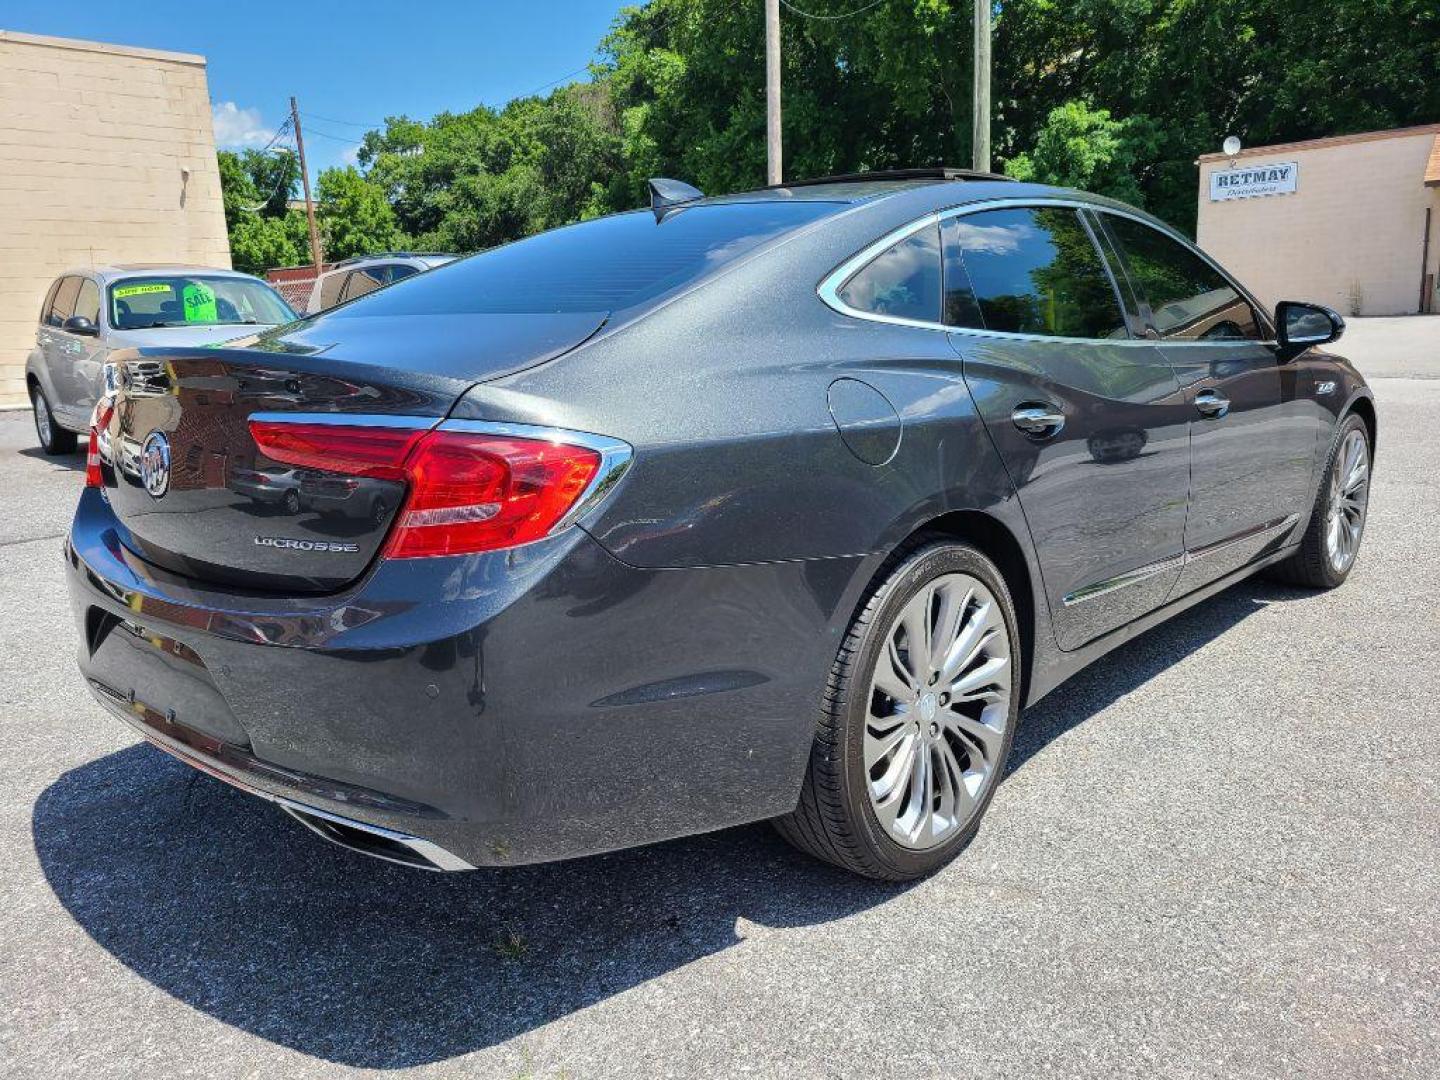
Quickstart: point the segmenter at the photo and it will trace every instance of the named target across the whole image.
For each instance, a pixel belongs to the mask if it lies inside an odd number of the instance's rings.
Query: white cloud
[[[253,108],[240,108],[233,100],[212,105],[212,116],[216,145],[222,148],[260,147],[269,142],[274,130],[263,123],[259,109]]]
[[[358,154],[360,147],[353,145],[347,147],[341,151],[340,158],[343,165],[358,165]]]

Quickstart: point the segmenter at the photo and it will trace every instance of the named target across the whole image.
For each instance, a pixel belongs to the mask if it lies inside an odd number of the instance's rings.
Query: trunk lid
[[[197,581],[250,590],[307,593],[335,591],[358,578],[377,555],[406,494],[404,482],[287,465],[267,458],[250,433],[250,419],[258,414],[320,414],[331,421],[427,428],[439,422],[473,384],[549,359],[588,338],[604,317],[477,316],[456,339],[458,326],[435,327],[433,319],[350,319],[341,337],[323,318],[215,347],[145,349],[112,354],[116,368],[115,409],[101,440],[106,497],[121,525],[121,541],[144,560]]]

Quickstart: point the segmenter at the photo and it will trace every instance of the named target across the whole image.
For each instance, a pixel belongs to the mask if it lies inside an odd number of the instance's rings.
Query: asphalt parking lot
[[[391,867],[325,845],[266,805],[176,764],[134,738],[90,701],[73,666],[74,633],[61,582],[60,544],[82,476],[82,459],[41,457],[26,413],[0,413],[0,1076],[315,1077],[353,1068],[473,1077],[1283,1077],[1434,1077],[1440,1067],[1440,510],[1440,318],[1357,321],[1343,345],[1372,380],[1381,413],[1379,450],[1365,548],[1347,586],[1324,596],[1249,581],[1175,619],[1079,676],[1025,716],[1007,779],[970,851],[944,871],[910,888],[867,884],[802,858],[761,825],[567,864],[443,877]]]

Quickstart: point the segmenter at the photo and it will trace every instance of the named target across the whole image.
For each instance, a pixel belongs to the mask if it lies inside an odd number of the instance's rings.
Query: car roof
[[[93,277],[107,285],[127,278],[172,275],[194,275],[201,274],[212,277],[226,277],[251,280],[261,280],[249,274],[233,270],[196,264],[164,263],[130,263],[71,268],[56,276],[80,275]]]

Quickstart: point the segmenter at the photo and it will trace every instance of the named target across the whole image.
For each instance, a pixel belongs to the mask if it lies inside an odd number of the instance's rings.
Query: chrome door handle
[[[1012,422],[1022,431],[1031,436],[1044,438],[1052,437],[1063,428],[1065,421],[1064,414],[1055,406],[1049,404],[1031,403],[1021,403],[1012,412]]]
[[[1228,412],[1230,405],[1229,399],[1213,389],[1207,389],[1198,393],[1194,400],[1195,406],[1204,417],[1214,419],[1223,418]]]

